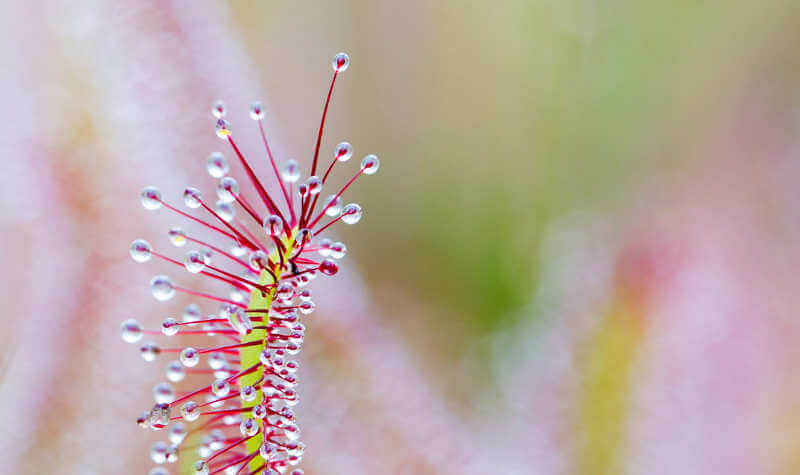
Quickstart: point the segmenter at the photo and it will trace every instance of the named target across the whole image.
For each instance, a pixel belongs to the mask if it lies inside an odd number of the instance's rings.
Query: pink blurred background
[[[143,365],[134,348],[119,339],[119,322],[133,316],[152,328],[188,301],[155,302],[146,287],[150,276],[169,269],[132,264],[126,248],[138,236],[165,247],[173,216],[143,211],[137,196],[143,185],[157,185],[174,201],[188,183],[211,191],[204,158],[219,147],[209,110],[216,98],[227,101],[233,126],[245,129],[249,101],[261,99],[277,157],[308,163],[335,52],[348,51],[354,61],[336,88],[324,150],[347,138],[358,155],[378,153],[382,170],[351,193],[366,209],[357,227],[337,231],[350,250],[340,277],[315,287],[317,307],[302,357],[299,419],[308,448],[303,466],[308,474],[796,474],[800,465],[800,382],[797,377],[800,232],[800,8],[796,2],[533,1],[493,3],[383,2],[4,2],[0,48],[0,103],[8,118],[0,141],[7,177],[0,190],[4,313],[0,342],[0,449],[5,473],[136,474],[150,471],[149,447],[156,438],[132,422],[152,401],[151,387],[162,378],[162,365]],[[256,129],[240,135],[244,149],[258,148]]]

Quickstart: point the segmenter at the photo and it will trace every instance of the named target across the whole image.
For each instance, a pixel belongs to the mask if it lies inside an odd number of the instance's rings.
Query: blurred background
[[[258,134],[246,112],[251,99],[263,100],[274,154],[309,165],[334,53],[348,51],[353,61],[336,86],[322,149],[325,160],[341,139],[354,143],[356,158],[377,152],[382,169],[347,193],[366,210],[361,223],[334,231],[350,249],[340,276],[314,285],[317,305],[303,354],[298,418],[308,447],[302,468],[313,474],[797,474],[800,466],[800,384],[798,376],[800,224],[800,4],[794,0],[722,1],[541,0],[497,2],[358,2],[3,2],[0,18],[0,103],[7,116],[0,144],[6,178],[0,190],[3,276],[0,369],[0,452],[6,473],[140,474],[153,467],[147,452],[158,434],[142,431],[132,421],[152,404],[151,387],[163,377],[163,365],[147,365],[119,337],[119,321],[134,317],[151,328],[189,301],[155,302],[146,285],[153,273],[178,273],[160,262],[137,267],[126,249],[139,236],[167,250],[166,229],[182,222],[165,212],[147,213],[137,197],[144,185],[158,185],[168,200],[177,201],[186,184],[214,192],[203,165],[209,153],[221,149],[209,110],[215,100],[224,99],[241,148],[261,154]]]

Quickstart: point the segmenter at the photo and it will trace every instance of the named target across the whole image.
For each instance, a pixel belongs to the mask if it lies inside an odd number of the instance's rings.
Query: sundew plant
[[[150,475],[169,474],[165,464],[175,463],[187,473],[212,474],[304,473],[298,467],[305,449],[292,407],[299,403],[296,355],[300,352],[306,331],[303,319],[315,310],[309,284],[318,276],[334,276],[338,270],[337,261],[346,255],[345,244],[325,238],[323,233],[336,223],[355,224],[362,218],[362,208],[354,203],[343,205],[342,195],[362,175],[376,174],[380,164],[376,155],[365,155],[359,168],[342,187],[322,200],[318,199],[335,165],[353,157],[353,147],[345,141],[335,146],[330,162],[320,163],[320,151],[327,112],[337,76],[349,67],[349,55],[340,52],[333,58],[333,75],[323,110],[308,178],[302,181],[299,163],[287,159],[279,170],[263,126],[264,109],[258,101],[251,104],[250,113],[262,138],[265,158],[271,170],[267,177],[258,177],[236,142],[222,102],[213,105],[217,136],[225,142],[246,173],[242,185],[231,175],[226,157],[217,151],[209,155],[206,165],[209,175],[218,181],[215,200],[207,200],[196,187],[183,190],[184,210],[162,198],[157,187],[145,187],[140,200],[147,210],[165,209],[197,225],[205,232],[194,234],[177,227],[169,230],[169,239],[176,248],[192,248],[180,258],[137,238],[130,246],[132,260],[142,263],[155,259],[183,268],[191,276],[199,276],[221,288],[217,292],[198,289],[183,278],[175,281],[165,275],[156,275],[150,282],[151,294],[159,301],[168,301],[180,293],[216,307],[215,314],[204,314],[196,303],[190,303],[179,318],[165,317],[160,329],[146,330],[134,318],[122,322],[122,338],[128,343],[140,343],[141,358],[150,363],[166,357],[166,380],[153,387],[155,405],[138,418],[139,426],[165,432],[167,440],[154,443],[149,455],[157,465]],[[279,193],[269,194],[263,180],[275,180]],[[248,187],[259,199],[247,199],[239,187]],[[192,339],[189,343],[170,343],[183,336]],[[141,342],[145,335],[164,340]]]

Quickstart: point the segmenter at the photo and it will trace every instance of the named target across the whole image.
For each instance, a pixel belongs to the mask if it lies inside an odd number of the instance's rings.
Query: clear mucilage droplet
[[[361,168],[364,174],[368,175],[372,175],[376,173],[379,169],[380,163],[377,156],[372,154],[366,156],[362,159]]]
[[[350,203],[343,208],[341,220],[347,224],[355,224],[359,222],[362,216],[363,212],[361,206],[355,203]]]
[[[168,449],[168,446],[165,442],[159,441],[152,445],[150,450],[150,454],[152,461],[158,464],[162,464],[166,462],[166,453]]]
[[[202,193],[197,189],[192,187],[186,187],[183,194],[184,204],[189,208],[194,209],[201,206]]]
[[[258,431],[258,425],[254,419],[250,418],[245,418],[240,424],[240,431],[243,436],[248,437],[255,435]]]
[[[221,139],[227,139],[231,134],[229,123],[221,118],[217,120],[215,129],[217,136]]]
[[[140,354],[145,362],[150,362],[154,361],[160,352],[159,347],[152,342],[145,342],[140,348]]]
[[[158,301],[165,301],[169,300],[174,296],[175,292],[174,286],[169,277],[162,275],[157,275],[151,279],[150,284],[152,294]]]
[[[225,379],[217,379],[212,383],[211,388],[213,393],[218,397],[224,397],[228,395],[230,391],[230,386],[229,382]]]
[[[334,194],[327,196],[325,204],[325,214],[332,217],[335,217],[339,215],[342,209],[342,201],[340,197]]]
[[[202,313],[199,307],[195,304],[189,304],[184,310],[182,314],[182,320],[185,322],[192,322],[200,320],[202,317]]]
[[[152,256],[152,248],[150,244],[146,241],[142,239],[137,239],[132,242],[129,251],[131,256],[134,261],[140,263],[146,262],[150,260]]]
[[[283,167],[282,178],[286,181],[290,183],[295,183],[300,179],[301,173],[298,163],[294,160],[291,159],[286,161]]]
[[[208,355],[208,365],[211,369],[215,370],[219,370],[223,368],[227,365],[227,360],[224,355],[225,354],[215,352]]]
[[[120,328],[122,338],[125,342],[130,343],[135,343],[142,339],[143,334],[143,330],[141,324],[137,320],[133,319],[128,319],[123,321]]]
[[[180,327],[176,319],[168,317],[162,321],[161,328],[162,333],[166,336],[172,336],[178,333]]]
[[[168,434],[168,438],[171,443],[177,445],[181,444],[185,438],[187,434],[187,430],[185,425],[181,422],[177,422],[171,426]]]
[[[163,403],[169,404],[174,400],[175,392],[171,385],[165,382],[163,382],[156,385],[153,389],[153,393],[155,402],[160,404]]]
[[[240,191],[238,183],[233,177],[225,176],[219,182],[217,188],[217,194],[220,201],[227,203],[231,203],[235,201]]]
[[[324,274],[330,276],[335,275],[338,271],[338,266],[334,260],[328,259],[324,259],[319,266],[319,270]]]
[[[170,241],[174,246],[178,247],[182,247],[186,244],[187,240],[187,236],[184,230],[180,227],[176,227],[168,230],[168,237]]]
[[[353,153],[353,148],[350,143],[345,141],[340,143],[336,147],[336,151],[335,155],[337,160],[341,162],[346,162],[352,157]]]
[[[246,335],[252,332],[253,326],[250,317],[239,307],[233,307],[229,312],[228,321],[232,328],[237,331],[241,335]]]
[[[225,104],[221,99],[215,102],[212,108],[212,113],[215,118],[220,119],[226,116],[227,110]]]
[[[231,203],[227,203],[219,200],[216,204],[216,211],[219,216],[224,220],[228,222],[232,221],[236,214],[235,209]]]
[[[170,416],[170,408],[169,404],[163,403],[158,403],[154,405],[149,414],[149,425],[152,429],[157,430],[163,429],[169,424]]]
[[[348,55],[344,52],[340,52],[334,56],[332,63],[333,70],[337,72],[343,72],[348,68],[350,63],[350,59]]]
[[[141,202],[144,208],[150,210],[155,210],[161,207],[161,194],[158,188],[151,186],[147,186],[149,187],[145,187],[141,193]]]
[[[347,249],[344,243],[340,242],[334,242],[330,247],[330,257],[337,259],[341,259],[346,255]]]
[[[206,265],[206,261],[204,256],[201,252],[197,251],[191,251],[186,254],[184,261],[184,265],[186,269],[190,272],[195,274],[200,272],[204,269]]]
[[[320,193],[322,189],[322,182],[320,178],[316,176],[312,176],[307,179],[306,184],[308,187],[308,191],[312,196]]]
[[[166,367],[166,377],[169,381],[174,382],[179,382],[183,380],[186,376],[186,372],[184,366],[178,361],[170,361]]]
[[[243,401],[248,402],[255,400],[257,394],[257,390],[252,386],[243,386],[240,391],[240,396]]]
[[[256,120],[262,120],[265,114],[264,109],[262,103],[258,101],[253,101],[250,106],[250,115],[251,119]]]
[[[193,367],[197,365],[199,361],[200,356],[198,352],[194,348],[190,347],[185,347],[180,353],[179,358],[182,364],[187,367]]]
[[[280,236],[283,230],[282,220],[279,216],[275,215],[269,215],[264,221],[264,228],[267,235],[272,236]]]
[[[192,401],[187,401],[181,408],[181,414],[184,420],[188,422],[194,421],[198,419],[200,414],[200,410],[197,404]]]
[[[203,460],[199,460],[193,465],[194,473],[196,475],[208,475],[209,473],[209,468],[208,464],[204,461]]]
[[[207,158],[206,167],[207,171],[211,177],[218,179],[221,178],[227,174],[229,170],[229,166],[227,161],[223,154],[219,152],[214,152]]]

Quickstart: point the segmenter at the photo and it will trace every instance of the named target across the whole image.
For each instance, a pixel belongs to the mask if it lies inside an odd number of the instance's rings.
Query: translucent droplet
[[[225,367],[227,363],[227,359],[225,357],[222,353],[212,353],[208,355],[208,364],[211,369],[215,370],[219,370]]]
[[[158,188],[151,186],[147,186],[149,187],[145,187],[141,193],[141,202],[144,208],[149,210],[153,210],[158,209],[161,205],[161,194]]]
[[[277,454],[278,450],[276,445],[268,442],[264,443],[259,449],[259,453],[262,458],[266,460],[270,460]]]
[[[166,367],[166,376],[169,381],[174,382],[179,382],[185,378],[186,372],[182,364],[178,361],[170,361]]]
[[[324,238],[319,241],[318,246],[319,247],[318,252],[321,256],[326,257],[330,256],[331,250],[332,241],[328,238]]]
[[[199,307],[195,304],[189,304],[184,310],[182,314],[182,318],[184,322],[193,322],[201,319],[202,315]]]
[[[341,259],[346,255],[347,249],[344,243],[340,242],[336,242],[331,245],[330,250],[330,257],[337,259]]]
[[[249,264],[251,268],[259,272],[263,269],[267,269],[269,267],[267,254],[260,250],[252,252],[249,258]]]
[[[243,436],[248,437],[255,435],[258,431],[258,425],[254,419],[250,418],[245,418],[240,424],[240,431]]]
[[[334,194],[335,195],[329,195],[325,203],[325,214],[332,217],[338,216],[341,211],[342,207],[342,201],[340,197]]]
[[[285,162],[282,173],[282,178],[286,181],[290,183],[294,183],[299,180],[301,175],[300,168],[298,164],[295,160],[290,159]]]
[[[167,404],[172,402],[174,400],[175,392],[171,385],[165,382],[157,384],[153,389],[153,393],[154,397],[156,403],[163,403]]]
[[[361,164],[361,168],[364,174],[368,175],[372,175],[376,173],[379,169],[380,163],[376,155],[371,154],[363,157]]]
[[[310,229],[306,228],[301,228],[297,233],[296,238],[295,236],[296,243],[302,246],[309,244],[313,238],[313,234]]]
[[[228,222],[232,221],[236,214],[235,209],[231,203],[227,203],[219,200],[216,204],[216,211],[219,216],[224,220]]]
[[[170,406],[165,403],[157,403],[152,408],[149,415],[149,424],[152,429],[157,430],[163,429],[169,424],[170,416]]]
[[[184,424],[180,422],[178,422],[171,426],[168,434],[168,438],[172,444],[178,445],[184,440],[187,434],[187,430]]]
[[[158,301],[166,301],[170,299],[174,296],[175,292],[174,286],[171,280],[167,276],[161,275],[157,275],[151,279],[150,284],[152,294]]]
[[[335,72],[342,72],[346,70],[349,66],[350,60],[349,56],[345,52],[341,52],[337,54],[333,57],[332,66]]]
[[[149,428],[150,426],[150,421],[149,419],[150,415],[149,411],[143,411],[137,419],[137,425],[138,425],[143,428]]]
[[[310,176],[306,182],[308,187],[308,191],[312,196],[320,193],[322,189],[322,182],[320,178],[316,176]]]
[[[180,327],[176,319],[170,317],[166,317],[162,322],[161,329],[163,334],[167,336],[172,336],[178,333]]]
[[[181,410],[181,414],[184,420],[188,422],[194,421],[198,418],[200,414],[200,410],[195,402],[189,401],[182,406]]]
[[[146,241],[142,239],[138,239],[133,241],[130,247],[129,251],[131,256],[133,260],[140,263],[147,262],[152,256],[152,248],[150,244]]]
[[[176,445],[170,444],[172,445],[169,445],[165,454],[166,461],[169,463],[173,463],[177,462],[178,458],[178,448]]]
[[[214,152],[207,158],[206,169],[210,176],[217,179],[221,178],[227,174],[229,170],[229,166],[227,161],[223,154],[219,152]]]
[[[151,447],[150,452],[151,459],[158,464],[162,464],[166,462],[166,454],[168,446],[165,442],[159,441],[154,443]]]
[[[304,475],[304,471],[301,469],[295,469],[297,470],[293,470],[289,475]]]
[[[294,423],[290,423],[283,426],[284,433],[286,437],[293,441],[298,440],[300,436],[300,432],[298,427]]]
[[[215,118],[220,119],[226,116],[226,107],[223,101],[219,100],[212,106],[212,113]]]
[[[341,162],[346,162],[352,157],[353,153],[353,149],[352,145],[348,142],[342,142],[337,145],[336,150],[336,159]]]
[[[341,220],[347,224],[355,224],[360,221],[363,213],[362,208],[358,204],[354,203],[350,203],[343,208]]]
[[[283,228],[283,224],[281,218],[278,216],[273,214],[268,216],[264,221],[264,228],[267,235],[272,236],[280,236],[282,232]]]
[[[122,338],[125,342],[130,343],[135,343],[142,339],[143,334],[143,330],[141,324],[137,320],[133,319],[128,319],[123,321],[120,328]]]
[[[305,198],[308,194],[309,187],[306,183],[302,183],[304,184],[301,184],[297,187],[298,193],[301,198]]]
[[[225,176],[219,182],[217,188],[217,194],[221,202],[230,203],[235,201],[240,191],[238,183],[233,177]]]
[[[239,307],[233,307],[229,313],[228,317],[228,321],[232,328],[237,331],[241,335],[246,335],[252,332],[253,326],[250,317]]]
[[[264,117],[264,109],[260,101],[253,101],[250,106],[250,117],[254,120],[262,120]]]
[[[235,256],[236,257],[240,257],[244,256],[247,252],[247,248],[239,243],[237,242],[233,244],[232,243],[230,250],[231,254]]]
[[[231,132],[229,127],[229,123],[225,120],[221,118],[217,120],[216,127],[216,133],[218,137],[222,139],[226,139],[230,136]]]
[[[226,379],[217,379],[212,383],[211,388],[213,393],[218,397],[224,397],[228,395],[230,390],[230,385]]]
[[[187,241],[186,233],[182,228],[176,227],[168,230],[168,236],[170,241],[173,245],[177,247],[181,247],[185,245]]]
[[[183,349],[180,353],[179,359],[184,366],[189,367],[193,367],[197,365],[200,357],[199,353],[193,347],[188,347]]]
[[[148,475],[170,475],[169,471],[163,467],[153,467],[148,473]]]
[[[255,399],[257,394],[257,390],[252,386],[243,386],[240,391],[240,396],[242,400],[246,402],[250,402]]]
[[[205,265],[210,265],[212,261],[213,256],[213,252],[208,248],[204,248],[199,251],[201,254],[203,258]]]
[[[198,189],[191,187],[187,187],[184,191],[183,196],[184,202],[187,207],[192,209],[197,208],[201,206],[201,200],[202,196],[200,191]]]
[[[202,460],[198,460],[194,465],[193,467],[195,475],[208,475],[209,473],[209,468],[208,464],[204,461]]]
[[[254,406],[251,412],[252,415],[254,419],[258,419],[260,420],[265,418],[267,414],[267,412],[266,408],[263,404],[259,404],[259,405]]]
[[[184,265],[187,270],[192,273],[199,273],[204,269],[206,265],[205,260],[203,254],[198,251],[191,251],[186,254],[184,261]]]
[[[300,304],[299,307],[300,311],[304,314],[310,314],[314,311],[315,307],[315,305],[313,301],[309,300],[310,301],[305,301]]]
[[[330,276],[335,275],[338,271],[338,266],[334,260],[328,259],[324,259],[319,266],[319,270],[324,274]]]
[[[150,362],[154,361],[160,352],[160,349],[152,342],[145,342],[140,348],[140,354],[145,361]]]
[[[307,301],[311,300],[312,294],[311,295],[311,290],[307,289],[303,289],[299,294],[299,298],[303,301]]]

